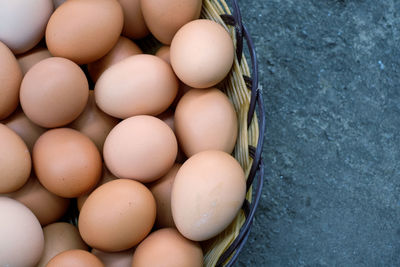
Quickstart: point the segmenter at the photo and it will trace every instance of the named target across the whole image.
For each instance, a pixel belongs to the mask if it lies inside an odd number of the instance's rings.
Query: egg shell
[[[120,36],[118,41],[114,47],[102,58],[94,62],[88,64],[88,69],[90,76],[95,83],[102,73],[108,68],[112,65],[130,56],[143,53],[139,46],[132,41],[125,37]]]
[[[202,0],[171,0],[167,1],[153,0],[141,0],[140,2],[143,14],[146,24],[153,35],[163,44],[170,44],[176,32],[184,25],[190,21],[199,18],[202,6]]]
[[[13,52],[15,54],[23,53],[34,47],[43,37],[47,23],[53,11],[53,4],[52,0],[37,0],[33,1],[17,0],[10,1],[0,1],[0,41],[4,42]]]
[[[39,262],[36,267],[45,267],[47,264],[53,257],[62,252],[75,249],[88,250],[88,246],[84,242],[80,236],[78,229],[74,226],[68,223],[62,222],[59,222],[48,225],[43,228],[44,238],[44,248],[42,256]]]
[[[156,56],[162,59],[168,63],[169,64],[171,64],[170,59],[170,46],[168,46],[164,45],[159,48],[155,54],[155,56]]]
[[[30,120],[26,116],[20,108],[16,108],[18,109],[10,116],[5,120],[1,122],[11,129],[20,136],[27,146],[30,152],[32,152],[33,147],[36,141],[42,133],[43,134],[46,130],[46,129],[35,124]]]
[[[109,182],[99,187],[91,193],[82,208],[79,217],[78,225],[80,233],[84,241],[93,248],[108,252],[116,252],[126,250],[132,248],[145,238],[152,229],[156,215],[156,204],[153,196],[149,190],[142,184],[136,181],[125,179],[119,179]]]
[[[0,266],[34,266],[39,260],[42,254],[44,246],[44,238],[42,229],[39,222],[32,212],[29,209],[19,202],[7,197],[0,197],[0,213],[2,217],[0,221]]]
[[[180,29],[174,37],[170,48],[171,64],[175,73],[181,81],[190,86],[196,88],[206,88],[211,87],[222,81],[226,77],[230,71],[234,60],[234,48],[232,39],[226,30],[219,24],[213,21],[204,19],[200,19],[189,22]]]
[[[149,31],[146,25],[143,17],[142,10],[140,4],[140,0],[118,0],[121,5],[123,9],[124,17],[124,24],[122,32],[122,35],[134,39],[139,39],[144,37],[148,35]]]
[[[131,267],[132,263],[132,260],[134,249],[132,249],[120,252],[104,252],[96,249],[92,249],[92,253],[96,256],[104,263],[105,267]]]
[[[245,198],[246,190],[246,183],[244,173],[239,163],[230,155],[222,151],[211,150],[201,152],[189,158],[181,167],[176,175],[171,194],[171,205],[173,218],[177,228],[182,235],[192,240],[199,241],[203,241],[211,238],[217,235],[225,229],[233,220],[240,209]]]
[[[95,96],[97,105],[106,113],[112,116],[123,119],[138,115],[158,115],[167,109],[174,99],[177,93],[178,87],[178,81],[170,66],[160,58],[152,55],[134,55],[123,60],[109,67],[101,76],[97,82],[95,88]]]
[[[59,57],[65,57],[79,64],[86,64],[99,59],[108,53],[117,42],[122,30],[123,22],[123,14],[122,9],[118,1],[112,0],[68,0],[56,9],[50,18],[46,30],[46,43],[48,48],[52,55]]]
[[[20,86],[22,79],[22,72],[20,67],[14,55],[6,45],[0,41],[0,100],[0,120],[7,118],[17,107],[19,100],[19,92]]]
[[[107,167],[116,177],[123,178],[134,179],[144,183],[152,182],[167,173],[174,163],[177,153],[177,143],[175,135],[168,125],[159,119],[151,116],[142,115],[129,118],[121,122],[111,130],[105,141],[103,155]]]
[[[236,142],[238,131],[238,125],[236,113],[232,104],[224,93],[214,87],[209,89],[192,89],[183,96],[179,102],[175,111],[174,121],[175,125],[175,131],[181,148],[188,157],[202,151],[211,149],[220,150],[230,153],[233,151]]]
[[[163,266],[197,267],[203,266],[203,253],[200,245],[196,242],[191,241],[182,236],[176,229],[169,228],[165,228],[156,231],[151,234],[136,248],[132,262],[132,267]]]
[[[171,209],[171,192],[173,183],[176,175],[178,171],[182,164],[174,164],[172,168],[168,172],[168,173],[161,178],[154,182],[148,185],[149,190],[151,191],[156,201],[157,208],[156,225],[157,228],[171,227],[175,227],[175,224],[173,220]]]
[[[52,223],[61,218],[65,213],[71,200],[64,198],[62,198],[50,192],[41,185],[37,178],[32,175],[24,186],[17,191],[12,193],[8,194],[8,196],[20,202],[30,209],[38,219],[41,225],[44,226],[50,223]]]
[[[113,127],[118,124],[119,120],[115,118],[110,116],[102,111],[98,108],[95,102],[94,94],[93,90],[89,91],[89,96],[88,101],[85,108],[78,118],[71,123],[69,127],[77,130],[89,137],[93,141],[100,152],[102,152],[104,143],[107,136]]]
[[[0,193],[8,193],[13,192],[21,188],[27,181],[30,175],[32,165],[31,158],[29,151],[26,145],[22,139],[12,130],[3,124],[0,123],[0,175]]]
[[[93,142],[86,136],[75,130],[67,128],[57,128],[45,132],[37,141],[33,150],[33,161],[36,174],[41,184],[49,191],[59,196],[67,198],[77,197],[86,193],[94,187],[100,179],[102,167],[102,163],[100,154]]]
[[[51,259],[45,267],[73,267],[71,266],[78,267],[104,267],[104,265],[96,256],[85,250],[73,249],[74,250],[69,250],[62,252]]]
[[[37,47],[31,50],[30,50],[25,53],[18,56],[17,59],[22,71],[23,75],[25,75],[30,68],[42,60],[52,57],[52,56],[46,47]]]

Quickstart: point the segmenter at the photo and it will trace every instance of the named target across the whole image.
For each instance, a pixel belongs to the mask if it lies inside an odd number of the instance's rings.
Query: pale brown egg
[[[106,138],[109,133],[114,126],[118,124],[119,120],[115,118],[110,116],[99,109],[95,102],[94,93],[91,89],[89,92],[89,98],[87,104],[85,108],[79,117],[70,124],[69,127],[77,130],[89,137],[95,144],[100,152],[104,151],[103,150],[103,145]]]
[[[44,133],[46,129],[35,124],[30,120],[26,116],[23,112],[19,107],[12,115],[2,122],[20,136],[27,146],[31,153],[34,145],[34,144],[40,135]]]
[[[140,4],[140,0],[118,0],[122,7],[124,15],[124,27],[123,25],[122,35],[134,39],[139,39],[144,37],[148,35],[149,31],[145,23],[142,12]]]
[[[110,132],[105,141],[103,155],[106,166],[113,174],[120,178],[134,179],[144,183],[150,182],[154,181],[167,173],[174,163],[177,153],[177,142],[174,134],[167,124],[155,117],[144,115],[128,118],[121,122]]]
[[[175,111],[174,121],[175,125],[175,131],[181,148],[188,157],[205,150],[221,150],[231,154],[233,150],[236,142],[238,131],[237,115],[232,104],[224,93],[214,87],[210,89],[192,89],[183,96],[179,102]]]
[[[201,152],[189,158],[182,166],[176,175],[171,194],[171,201],[172,213],[175,224],[180,233],[187,238],[197,241],[203,241],[211,238],[217,235],[221,232],[233,221],[240,209],[245,198],[246,190],[246,183],[244,173],[239,163],[230,155],[222,151],[211,150]]]
[[[104,263],[105,267],[131,267],[132,263],[132,260],[134,249],[118,252],[104,252],[96,249],[92,249],[92,253],[96,256]]]
[[[34,266],[39,260],[42,254],[44,246],[44,238],[42,229],[39,222],[32,212],[29,209],[19,202],[7,197],[0,197],[0,214],[2,214],[0,222],[0,266]]]
[[[63,126],[73,121],[81,114],[85,107],[87,102],[89,93],[88,82],[84,73],[77,64],[67,59],[58,57],[53,57],[41,61],[32,67],[25,75],[21,85],[20,94],[20,100],[23,111],[29,119],[40,126],[50,128]]]
[[[155,54],[155,56],[159,57],[165,61],[169,64],[171,64],[170,59],[170,47],[164,45],[159,48]]]
[[[6,195],[20,202],[30,209],[34,214],[37,218],[42,226],[52,223],[61,218],[65,213],[71,200],[64,198],[60,197],[50,192],[42,186],[39,182],[37,178],[32,175],[26,184],[22,188],[15,192]]]
[[[123,22],[123,11],[118,1],[112,0],[68,0],[56,9],[50,18],[46,30],[46,43],[49,50],[53,56],[67,58],[79,64],[84,64],[92,62],[99,59],[108,53],[117,42],[122,30]]]
[[[141,0],[140,2],[143,14],[146,24],[153,35],[163,44],[170,44],[176,32],[184,25],[190,21],[199,18],[202,6],[202,0],[185,0],[187,1],[177,0],[162,1],[156,0]]]
[[[20,85],[22,80],[22,72],[20,67],[14,55],[6,45],[0,41],[0,100],[0,120],[4,119],[10,115],[18,106]]]
[[[80,236],[78,229],[74,226],[68,223],[62,222],[59,222],[48,225],[43,228],[44,238],[44,248],[43,253],[39,262],[36,267],[45,267],[50,260],[55,256],[60,253],[69,250],[77,249],[84,250],[88,250],[88,246],[84,242]]]
[[[178,81],[169,64],[157,57],[152,55],[136,55],[127,58],[109,67],[102,75],[97,82],[95,88],[95,96],[97,105],[106,113],[112,116],[123,119],[138,115],[158,115],[167,109],[175,98],[178,88]]]
[[[23,75],[25,75],[30,68],[39,62],[47,58],[53,57],[50,53],[47,48],[41,47],[37,47],[25,53],[20,55],[17,57],[19,65],[20,65]]]
[[[152,193],[156,201],[157,209],[156,224],[157,228],[171,227],[175,227],[175,224],[173,220],[171,209],[171,192],[173,183],[176,175],[178,171],[182,164],[174,164],[172,168],[168,172],[167,174],[153,183],[149,184],[148,187]]]
[[[23,186],[27,181],[30,175],[32,166],[31,157],[28,149],[26,145],[22,139],[12,130],[3,124],[0,123],[0,145],[1,149],[0,158],[0,193],[8,193],[13,192],[17,190]]]
[[[156,217],[156,206],[154,198],[150,191],[142,184],[136,181],[125,179],[118,179],[102,185],[92,192],[84,204],[80,212],[78,225],[81,236],[86,243],[92,247],[107,252],[114,252],[126,250],[132,248],[145,238],[152,228]]]
[[[181,28],[176,34],[173,39],[170,50],[171,62],[172,67],[175,73],[181,81],[190,86],[196,88],[207,88],[215,85],[223,80],[231,70],[234,58],[234,48],[232,39],[226,30],[219,24],[213,21],[204,19],[200,19],[188,23]]]
[[[103,57],[96,61],[88,64],[88,69],[90,76],[95,83],[103,72],[112,65],[130,56],[143,53],[139,46],[132,41],[125,37],[120,36],[118,41],[114,47]]]
[[[132,267],[164,266],[196,267],[203,267],[203,251],[198,243],[187,239],[180,234],[176,229],[170,228],[165,228],[156,231],[149,235],[135,250],[132,262]]]
[[[46,266],[47,267],[101,267],[105,267],[103,263],[94,255],[89,252],[84,250],[75,249],[73,250],[69,250],[62,252],[51,259]]]
[[[77,197],[86,193],[94,187],[100,179],[102,167],[102,163],[100,153],[92,141],[86,136],[75,130],[67,128],[57,128],[45,132],[37,141],[33,150],[33,161],[36,174],[41,184],[49,191],[59,196],[68,198]]]

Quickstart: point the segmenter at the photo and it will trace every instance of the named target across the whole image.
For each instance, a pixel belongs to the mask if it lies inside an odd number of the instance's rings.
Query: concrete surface
[[[300,0],[239,0],[245,22],[256,43],[260,66],[261,82],[264,92],[268,129],[265,139],[264,158],[267,166],[265,187],[249,240],[241,254],[237,266],[400,266],[400,71],[400,0]]]

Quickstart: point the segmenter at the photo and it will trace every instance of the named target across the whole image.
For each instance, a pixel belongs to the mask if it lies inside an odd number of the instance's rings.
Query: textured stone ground
[[[245,22],[255,40],[260,64],[261,84],[264,92],[268,129],[265,139],[264,158],[267,166],[265,187],[250,238],[244,249],[236,266],[400,266],[400,71],[400,1],[394,0],[301,0],[239,0]]]

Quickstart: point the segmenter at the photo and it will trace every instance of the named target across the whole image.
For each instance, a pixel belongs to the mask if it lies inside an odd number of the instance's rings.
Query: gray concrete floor
[[[256,43],[267,118],[267,131],[263,156],[267,167],[263,195],[249,239],[236,266],[400,266],[400,108],[400,1],[394,0],[239,0],[245,22]]]

